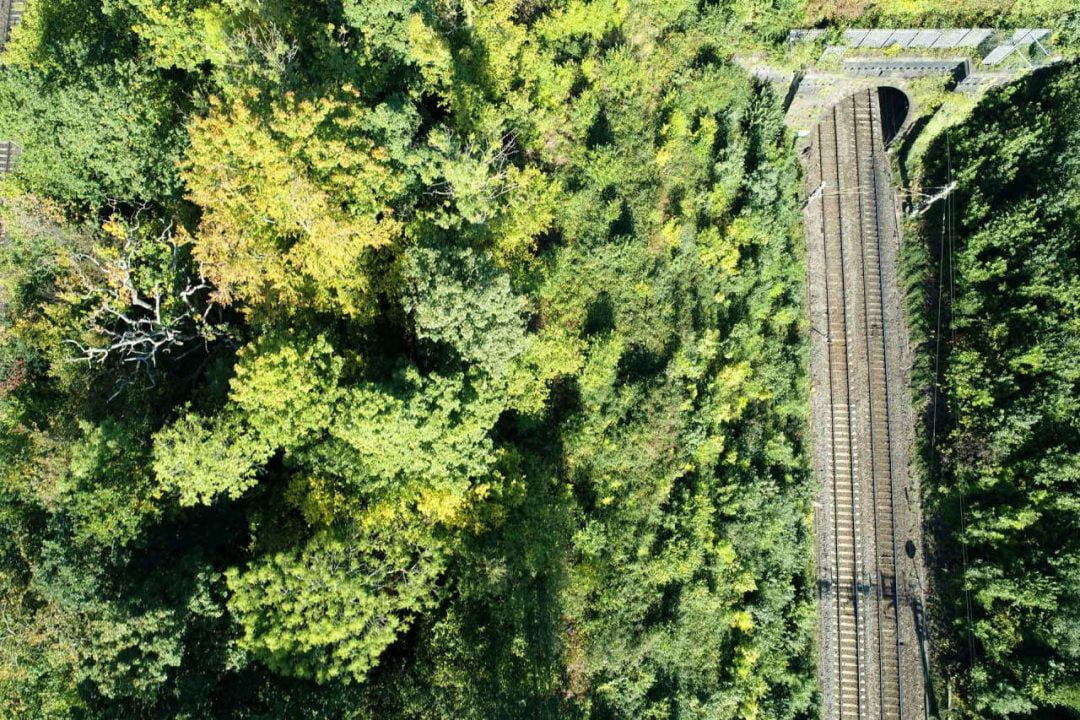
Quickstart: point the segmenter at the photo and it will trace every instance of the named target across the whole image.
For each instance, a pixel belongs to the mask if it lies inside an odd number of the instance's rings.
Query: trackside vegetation
[[[0,134],[23,148],[15,172],[3,181],[0,307],[0,718],[816,718],[803,265],[798,167],[776,97],[730,63],[730,49],[743,37],[781,37],[801,20],[798,3],[592,0],[302,0],[53,0],[28,3],[0,68]],[[1067,381],[1066,326],[1024,365]],[[1074,455],[1039,454],[1049,484]],[[1046,404],[1056,428],[1072,427],[1069,406]],[[1052,223],[1065,228],[1071,207],[1054,199]],[[1064,234],[1045,262],[1068,255]]]
[[[909,243],[908,274],[925,280],[913,318],[927,338],[921,362],[931,402],[925,423],[928,475],[925,489],[942,623],[934,638],[941,655],[942,683],[952,685],[955,718],[1071,717],[1080,712],[1080,505],[1080,364],[1080,123],[1080,67],[1065,65],[1038,72],[991,93],[964,122],[940,134],[923,158],[923,187],[957,186],[949,201],[926,215],[919,231],[922,243]]]

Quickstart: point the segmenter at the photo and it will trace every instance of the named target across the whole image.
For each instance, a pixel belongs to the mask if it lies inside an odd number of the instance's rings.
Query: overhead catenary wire
[[[859,188],[841,190],[829,189],[829,185],[823,182],[805,199],[804,204],[808,204],[816,199],[824,197],[858,197],[869,198],[873,196],[873,192],[867,189]],[[929,199],[938,196],[942,193],[953,189],[950,185],[943,186],[929,186],[922,190],[900,187],[895,191],[899,195],[914,198],[924,198]]]
[[[974,637],[974,627],[972,605],[968,583],[969,559],[967,538],[966,501],[963,482],[957,482],[959,499],[961,526],[961,554],[963,573],[962,587],[967,623],[967,632],[970,663],[973,668],[976,661],[976,645]],[[954,312],[956,295],[955,280],[955,200],[947,197],[945,205],[948,233],[949,275],[949,293],[950,311],[949,322],[951,346],[955,349],[957,338]],[[946,159],[949,184],[953,184],[953,173],[951,155],[951,134],[946,132]],[[959,412],[957,407],[957,422]]]
[[[945,198],[942,214],[937,276],[938,285],[936,316],[934,378],[932,399],[931,428],[931,475],[933,475],[935,460],[938,474],[943,472],[937,440],[938,430],[939,404],[941,400],[941,369],[943,312],[946,282],[948,286],[950,309],[947,328],[952,346],[956,345],[956,329],[953,314],[955,299],[955,227],[954,223],[955,207],[955,198],[951,195]],[[966,499],[962,483],[958,483],[961,535],[960,539],[962,570],[961,586],[964,603],[969,664],[973,669],[976,659],[976,646],[973,630],[973,614],[969,589],[967,585],[969,559],[967,546]],[[951,133],[946,129],[946,164],[948,183],[953,183],[953,171],[951,157]],[[946,254],[948,254],[948,277],[945,273]]]

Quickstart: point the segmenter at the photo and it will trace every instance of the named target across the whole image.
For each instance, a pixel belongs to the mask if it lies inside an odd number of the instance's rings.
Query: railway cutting
[[[821,483],[817,511],[820,667],[824,717],[833,720],[910,720],[928,717],[923,665],[926,648],[914,621],[921,606],[921,547],[918,490],[908,472],[912,422],[909,398],[909,345],[901,314],[897,269],[900,236],[887,145],[900,127],[908,105],[898,89],[881,87],[860,89],[828,110],[811,134],[805,155],[808,201],[804,209],[809,259],[815,464]]]
[[[927,122],[933,109],[919,107],[919,78],[932,77],[947,90],[977,98],[997,86],[1061,60],[1048,29],[945,28],[927,29],[855,29],[839,34],[820,29],[792,30],[787,43],[818,59],[796,68],[775,65],[761,53],[735,57],[736,61],[782,97],[786,125],[794,132],[806,175],[804,214],[808,253],[814,467],[820,488],[815,511],[819,605],[819,667],[823,719],[930,718],[934,704],[928,669],[929,646],[925,618],[919,479],[909,469],[914,423],[910,394],[911,349],[901,309],[897,267],[900,242],[897,190],[893,183],[889,148]],[[949,192],[942,193],[904,211],[915,215]]]

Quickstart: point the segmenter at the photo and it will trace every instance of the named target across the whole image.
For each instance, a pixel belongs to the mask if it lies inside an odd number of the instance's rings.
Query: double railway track
[[[875,90],[861,91],[833,108],[816,129],[808,180],[820,197],[818,217],[823,278],[826,374],[828,422],[822,434],[829,447],[825,455],[825,496],[831,505],[831,567],[820,569],[829,574],[832,657],[822,661],[834,663],[830,719],[903,719],[902,655],[897,573],[897,554],[888,363],[881,245],[889,204],[880,200],[889,190],[878,95]]]
[[[0,51],[5,46],[10,34],[11,29],[21,21],[25,4],[24,0],[0,0],[0,22],[2,22],[2,26],[0,26]]]
[[[838,192],[823,194],[821,204],[825,281],[828,372],[829,434],[831,446],[828,456],[828,477],[831,482],[834,530],[834,581],[836,610],[837,700],[840,718],[858,718],[865,703],[865,688],[859,670],[863,664],[863,629],[859,612],[859,581],[860,577],[858,491],[856,480],[856,460],[849,366],[849,332],[845,308],[846,286],[841,202],[843,196]],[[831,123],[822,123],[817,130],[817,150],[822,183],[840,188],[840,169],[836,149],[840,143],[837,111],[834,107]],[[830,215],[838,222],[827,222]]]
[[[24,0],[0,0],[0,52],[5,48],[12,28],[21,21],[24,7]],[[18,150],[14,143],[7,141],[0,141],[0,174],[10,173]]]

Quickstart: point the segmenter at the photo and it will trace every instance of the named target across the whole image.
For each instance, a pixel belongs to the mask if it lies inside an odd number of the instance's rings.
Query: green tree
[[[22,26],[17,27],[5,52],[5,72],[0,75],[0,134],[16,142],[22,150],[15,174],[26,190],[85,208],[100,207],[109,201],[136,203],[175,197],[181,191],[177,165],[187,144],[182,124],[191,103],[187,98],[193,87],[189,79],[156,71],[137,62],[137,39],[131,32],[127,16],[106,14],[98,3],[29,3]]]
[[[391,525],[377,529],[337,527],[319,532],[298,549],[276,553],[249,563],[242,571],[231,571],[228,577],[232,594],[228,606],[245,630],[239,644],[279,672],[325,681],[340,678],[346,682],[363,680],[385,650],[409,627],[412,617],[433,603],[437,579],[442,569],[441,550],[420,532],[420,538],[401,527]]]
[[[943,272],[928,274],[936,294],[926,306],[936,316],[938,282],[942,288],[944,327],[927,344],[928,359],[940,344],[941,374],[936,380],[938,441],[929,458],[934,480],[928,494],[928,507],[937,518],[940,578],[951,633],[944,638],[946,668],[962,680],[962,712],[971,717],[1045,716],[1079,712],[1080,654],[1076,631],[1080,609],[1076,599],[1078,481],[1080,477],[1080,406],[1076,386],[1080,329],[1075,321],[1080,305],[1080,266],[1076,151],[1080,144],[1077,99],[1080,74],[1073,65],[1037,73],[995,92],[967,120],[940,139],[931,153],[923,184],[956,181],[957,189],[944,208],[930,214],[920,230],[933,257],[942,259]]]
[[[0,109],[41,90],[39,116],[27,121],[27,165],[8,182],[0,254],[0,604],[14,631],[0,638],[0,705],[5,713],[53,717],[417,718],[568,717],[807,717],[813,713],[812,600],[808,579],[810,479],[804,456],[802,307],[797,168],[775,98],[725,59],[745,29],[776,34],[783,20],[759,4],[409,0],[334,3],[227,0],[38,4],[11,50],[11,85],[0,84]],[[77,132],[116,129],[116,167],[100,167],[93,152],[48,163],[78,101],[90,106]]]

